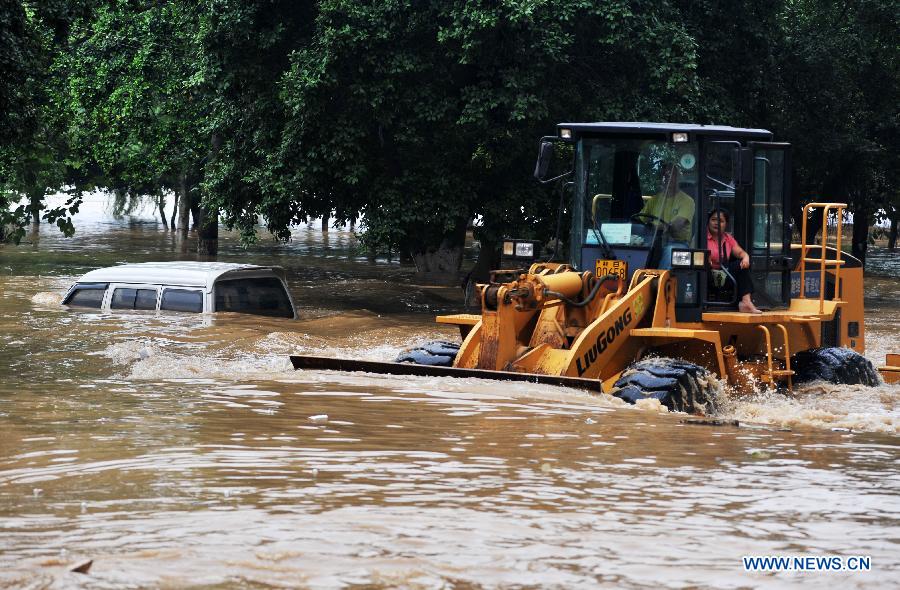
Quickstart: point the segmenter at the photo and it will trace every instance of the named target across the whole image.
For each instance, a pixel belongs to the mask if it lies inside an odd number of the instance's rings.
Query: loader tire
[[[461,344],[445,341],[433,341],[410,349],[403,352],[396,358],[396,362],[405,363],[410,363],[433,366],[443,366],[447,367],[452,366]]]
[[[838,384],[876,386],[880,384],[881,380],[875,368],[867,358],[849,348],[829,347],[815,348],[800,352],[792,358],[792,368],[795,372],[794,382],[799,383],[821,380],[831,383]]]
[[[631,403],[644,399],[656,399],[670,410],[679,412],[712,414],[715,409],[715,382],[710,373],[704,368],[689,362],[678,359],[651,358],[638,361],[625,370],[615,384],[610,394]]]

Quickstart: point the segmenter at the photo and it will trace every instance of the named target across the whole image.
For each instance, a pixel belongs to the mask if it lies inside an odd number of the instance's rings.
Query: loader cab
[[[635,271],[642,268],[669,269],[678,280],[676,307],[679,321],[699,321],[703,311],[736,308],[737,300],[733,278],[715,281],[709,265],[707,221],[713,209],[727,210],[731,221],[727,229],[750,255],[757,304],[774,309],[788,306],[790,293],[789,227],[786,223],[789,189],[789,145],[772,143],[772,134],[767,130],[712,126],[652,123],[559,124],[556,140],[574,144],[574,197],[571,210],[570,263],[579,270],[589,270],[598,274],[619,274],[630,280]]]

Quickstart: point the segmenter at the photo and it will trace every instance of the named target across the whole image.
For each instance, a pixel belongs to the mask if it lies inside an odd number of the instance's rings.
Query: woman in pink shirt
[[[729,272],[735,279],[739,299],[738,308],[741,312],[758,314],[762,313],[753,303],[751,297],[754,290],[750,270],[750,261],[748,253],[742,249],[733,236],[725,231],[730,217],[726,211],[719,209],[715,209],[709,213],[707,228],[707,247],[710,252],[710,264],[713,269],[718,270],[722,268],[723,259]]]

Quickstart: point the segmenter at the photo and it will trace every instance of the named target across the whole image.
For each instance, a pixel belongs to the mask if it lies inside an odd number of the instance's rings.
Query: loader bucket
[[[378,374],[490,379],[504,381],[518,381],[553,385],[597,392],[603,392],[600,380],[574,377],[544,375],[529,373],[447,367],[441,367],[404,363],[353,360],[311,356],[291,355],[290,359],[295,370],[331,370],[353,372],[365,372]]]

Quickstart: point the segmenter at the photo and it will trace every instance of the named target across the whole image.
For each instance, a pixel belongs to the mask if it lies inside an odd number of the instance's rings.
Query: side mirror
[[[753,151],[749,148],[735,148],[732,153],[733,177],[737,185],[747,186],[753,184]]]
[[[554,148],[553,143],[549,141],[542,141],[540,145],[539,154],[534,173],[534,176],[537,180],[542,181],[546,178],[551,163],[553,158]]]

